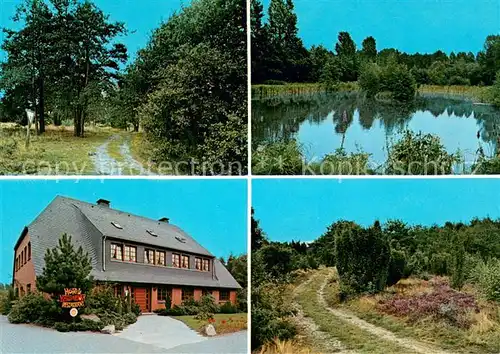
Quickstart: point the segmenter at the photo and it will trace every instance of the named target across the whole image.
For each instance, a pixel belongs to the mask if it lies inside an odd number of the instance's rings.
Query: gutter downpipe
[[[102,271],[105,271],[106,269],[106,260],[105,256],[106,252],[105,248],[106,242],[105,244],[106,239],[106,235],[103,235],[103,239],[102,258],[103,262],[102,267]]]

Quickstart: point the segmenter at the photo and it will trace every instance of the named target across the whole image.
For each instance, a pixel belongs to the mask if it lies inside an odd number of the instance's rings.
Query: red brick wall
[[[237,293],[236,291],[230,291],[230,302],[234,305],[236,305],[236,301]]]
[[[22,264],[18,269],[14,271],[14,287],[19,290],[19,295],[23,295],[27,292],[28,284],[31,286],[31,291],[34,291],[36,288],[36,277],[32,257],[28,260],[29,251],[28,253],[27,251],[24,257],[25,261],[21,262]],[[16,262],[16,259],[25,253],[24,250],[28,251],[28,246],[30,243],[30,238],[27,233],[22,240],[18,247],[15,251],[14,266]]]

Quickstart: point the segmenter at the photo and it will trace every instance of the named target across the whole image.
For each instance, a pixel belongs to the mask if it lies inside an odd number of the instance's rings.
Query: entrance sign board
[[[82,307],[84,306],[85,298],[85,294],[82,294],[81,289],[77,288],[66,288],[65,290],[64,288],[65,293],[64,295],[60,295],[59,299],[62,305],[62,308],[77,308]]]

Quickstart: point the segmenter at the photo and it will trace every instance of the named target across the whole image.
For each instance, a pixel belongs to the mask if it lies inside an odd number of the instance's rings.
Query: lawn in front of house
[[[91,154],[112,135],[116,133],[115,129],[103,127],[86,127],[85,138],[74,137],[72,127],[59,126],[61,127],[47,126],[44,134],[37,136],[33,130],[29,147],[25,147],[26,137],[26,129],[21,127],[10,129],[0,129],[0,174],[4,175],[29,174],[56,175],[86,175],[95,173],[95,169]]]
[[[234,314],[216,314],[212,317],[216,322],[212,322],[218,335],[231,333],[236,332],[247,329],[247,313],[238,313]],[[205,326],[209,323],[207,320],[199,320],[192,316],[186,315],[188,316],[172,316],[172,318],[176,319],[183,322],[190,328],[203,334],[203,330]]]

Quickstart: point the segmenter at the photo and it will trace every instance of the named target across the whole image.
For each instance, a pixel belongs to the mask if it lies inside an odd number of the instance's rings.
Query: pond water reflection
[[[382,165],[387,159],[387,149],[407,130],[437,135],[449,153],[461,152],[467,162],[475,159],[479,148],[482,147],[487,156],[491,156],[495,153],[500,133],[500,111],[488,105],[479,105],[466,100],[440,96],[424,96],[407,105],[396,105],[365,99],[355,93],[345,93],[329,94],[322,93],[277,97],[252,101],[252,135],[254,148],[263,143],[295,138],[304,148],[306,160],[319,159],[341,147],[347,152],[365,152],[371,154],[370,161],[372,165]]]

